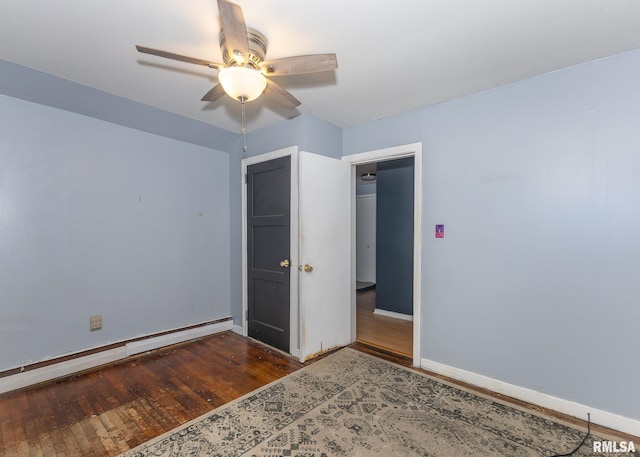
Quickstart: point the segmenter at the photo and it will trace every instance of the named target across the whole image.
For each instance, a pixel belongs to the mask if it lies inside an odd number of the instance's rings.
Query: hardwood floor
[[[115,456],[226,403],[299,369],[303,366],[295,359],[252,340],[228,331],[188,343],[147,354],[125,362],[24,391],[0,396],[0,456],[96,456]],[[586,427],[585,422],[428,372],[436,378],[533,410],[538,413]],[[409,367],[412,359],[356,342],[351,348]],[[640,443],[640,438],[592,425],[592,431]]]
[[[357,333],[356,340],[365,344],[402,355],[412,357],[413,336],[413,323],[409,321],[373,314],[375,307],[375,289],[370,289],[356,292],[356,302],[357,308],[356,321]]]
[[[295,359],[254,341],[229,332],[225,332],[190,343],[145,355],[129,361],[21,392],[0,396],[0,456],[115,456],[196,417],[299,369],[302,365]]]

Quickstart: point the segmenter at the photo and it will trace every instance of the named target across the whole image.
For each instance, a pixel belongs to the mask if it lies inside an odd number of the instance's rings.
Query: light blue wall
[[[230,151],[237,140],[238,134],[155,108],[85,86],[0,59],[0,93],[13,97],[73,112],[151,133],[223,151]]]
[[[247,135],[247,143],[248,151],[245,156],[253,156],[297,145],[300,150],[337,158],[341,158],[343,146],[342,130],[334,125],[311,115],[304,114],[252,132]],[[242,146],[240,142],[236,147],[237,151],[242,151]]]
[[[34,140],[29,137],[41,127],[24,119],[17,123],[5,123],[5,129],[24,139],[24,151],[47,148],[52,144],[60,143],[56,163],[44,164],[57,173],[68,173],[61,170],[84,156],[79,149],[92,142],[92,148],[86,152],[96,167],[116,152],[127,156],[113,165],[114,174],[123,173],[132,165],[131,151],[136,150],[136,159],[142,163],[161,154],[149,142],[151,138],[163,145],[159,150],[171,146],[176,156],[167,161],[166,172],[175,167],[177,174],[190,173],[193,167],[210,173],[204,182],[191,182],[186,188],[195,193],[197,186],[209,198],[217,211],[224,205],[209,234],[217,247],[213,251],[211,263],[196,274],[196,278],[206,277],[209,282],[206,288],[216,318],[231,313],[236,323],[241,324],[241,235],[240,164],[243,157],[241,137],[237,134],[109,94],[6,61],[0,60],[0,92],[12,98],[3,98],[3,117],[20,99],[39,104],[34,105],[24,102],[15,106],[31,106],[36,118],[46,116],[45,124],[63,122],[58,130],[45,128]],[[249,156],[294,145],[301,149],[338,157],[342,154],[342,130],[313,116],[302,115],[248,135]],[[164,321],[168,327],[151,323],[161,319],[163,313],[144,306],[140,313],[154,312],[149,324],[136,325],[133,320],[118,318],[118,332],[108,326],[109,314],[104,312],[105,326],[103,331],[76,338],[63,331],[59,343],[53,335],[51,349],[41,346],[34,352],[28,347],[23,358],[17,354],[0,356],[0,370],[17,360],[23,363],[117,340],[211,318],[185,318],[185,309],[179,308],[180,319],[172,319],[170,313]],[[111,143],[103,141],[102,135],[114,130],[129,132],[113,152]],[[200,148],[210,163],[194,162],[185,151],[199,150],[186,143],[204,146],[209,149]],[[93,194],[89,180],[75,184],[84,193]],[[31,326],[27,316],[28,324],[13,326],[11,333],[20,333]],[[76,125],[92,124],[99,134]],[[74,116],[69,111],[100,120],[92,122],[82,116]],[[127,226],[125,218],[132,214],[121,214],[122,227]],[[82,310],[82,330],[88,315]],[[137,130],[121,129],[109,123],[130,127]],[[215,281],[207,278],[212,272],[219,275]],[[96,278],[94,285],[99,290],[104,286]],[[14,319],[7,314],[6,325],[10,326]],[[76,189],[57,189],[58,193],[67,193]],[[54,236],[46,242],[63,243]],[[224,311],[217,312],[219,303],[225,303]],[[62,186],[63,182],[55,182],[48,187]],[[63,227],[57,235],[62,237],[67,228]],[[159,267],[153,260],[157,253],[147,263]],[[9,263],[4,262],[5,268],[13,268]],[[164,138],[141,133],[159,134]],[[38,314],[37,306],[31,314]],[[139,280],[150,280],[152,275]],[[145,287],[145,282],[140,282],[139,287]],[[77,307],[73,305],[66,315]],[[48,111],[45,106],[56,108]],[[151,248],[152,236],[147,247]],[[107,154],[103,158],[97,152]]]
[[[422,357],[631,418],[640,419],[638,343],[640,312],[640,137],[640,51],[634,51],[549,74],[344,131],[344,152],[349,154],[423,140],[423,200]],[[434,225],[446,224],[445,239],[434,239]]]
[[[229,158],[227,153],[139,131],[70,112],[0,95],[0,308],[0,370],[51,357],[133,337],[227,316],[230,312],[229,187]],[[89,315],[103,314],[103,330],[89,332]]]
[[[399,145],[415,143],[421,141],[423,136],[422,117],[422,111],[414,111],[389,118],[376,121],[356,127],[343,130],[343,155],[347,155],[357,153],[393,147]]]
[[[238,326],[243,326],[242,303],[242,206],[241,189],[243,182],[241,167],[241,161],[246,156],[242,152],[242,141],[240,138],[229,155],[229,193],[230,203],[229,222],[230,238],[229,242],[230,254],[230,293],[231,313],[234,321]]]
[[[341,158],[343,146],[342,130],[334,125],[311,115],[302,116],[305,132],[305,142],[301,145],[300,149],[305,151],[336,158]]]

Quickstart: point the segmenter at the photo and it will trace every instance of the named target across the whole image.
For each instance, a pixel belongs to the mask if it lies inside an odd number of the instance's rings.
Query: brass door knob
[[[280,265],[281,267],[288,268],[290,265],[290,263],[288,259],[286,259],[282,261],[281,260]]]
[[[313,271],[313,267],[307,264],[303,265],[305,266],[300,265],[299,268],[300,271],[308,272],[312,272]]]

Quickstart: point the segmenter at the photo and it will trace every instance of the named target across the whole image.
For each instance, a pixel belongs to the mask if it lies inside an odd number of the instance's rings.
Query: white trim
[[[356,177],[355,166],[361,164],[391,160],[414,156],[414,251],[413,255],[414,263],[413,294],[413,366],[420,366],[421,324],[421,312],[422,304],[421,300],[422,262],[422,190],[423,186],[422,161],[422,142],[409,144],[344,156],[341,159],[352,164],[352,250],[351,254],[352,260],[352,281],[353,285],[352,302],[353,313],[355,314],[355,204],[355,181]],[[352,337],[355,341],[355,323],[352,327]]]
[[[342,160],[355,164],[373,163],[378,162],[398,159],[404,157],[409,157],[414,156],[417,151],[422,152],[422,142],[407,144],[383,149],[375,150],[354,154],[343,156]]]
[[[356,200],[357,186],[357,178],[356,167],[352,163],[351,170],[351,188],[350,193],[352,200],[352,207],[350,224],[351,230],[351,250],[350,254],[351,270],[351,311],[351,342],[355,342],[357,335],[357,308],[356,304],[357,296],[356,292],[357,274],[356,262],[357,256],[357,247],[356,243],[357,233],[357,204]]]
[[[244,332],[244,330],[242,326],[238,325],[233,325],[233,328],[232,326],[231,331],[239,335],[243,336],[247,336]]]
[[[0,393],[4,393],[23,388],[69,375],[85,370],[126,358],[126,346],[104,351],[87,356],[28,371],[5,377],[0,379]]]
[[[300,265],[299,242],[300,231],[299,222],[299,173],[298,148],[295,146],[295,150],[291,150],[291,192],[290,237],[290,268],[291,272],[290,279],[290,353],[300,359],[301,352],[300,329],[301,323],[300,308],[299,272],[296,266]]]
[[[289,156],[295,154],[298,150],[298,146],[292,146],[281,149],[261,154],[243,159],[242,162],[243,168],[247,169],[246,166],[264,162],[272,160],[283,157]]]
[[[248,166],[288,156],[291,156],[291,182],[290,253],[291,274],[290,279],[290,353],[297,357],[299,346],[298,278],[297,271],[294,266],[299,265],[298,240],[298,146],[289,147],[243,159],[241,164],[242,231],[242,321],[243,335],[248,336],[248,276],[247,253],[247,187],[245,181]]]
[[[413,325],[413,364],[418,366],[421,356],[421,321],[422,299],[422,241],[423,237],[422,228],[422,218],[423,176],[422,153],[422,143],[415,143],[414,156],[414,251],[413,258],[414,262],[413,295],[414,305],[413,314],[414,318]]]
[[[356,207],[353,213],[354,221],[351,223],[355,234],[352,238],[354,257],[355,260],[353,264],[355,270],[356,290],[354,294],[358,291],[357,283],[361,281],[370,283],[375,287],[376,277],[376,256],[377,242],[375,234],[377,229],[376,224],[376,216],[377,194],[375,193],[357,195],[357,182],[355,203]],[[373,226],[365,229],[369,235],[374,235],[368,240],[372,243],[368,247],[374,246],[367,256],[363,254],[363,258],[358,259],[358,244],[361,244],[358,238],[362,236],[363,230],[359,224],[365,222],[358,218],[364,218]],[[366,211],[369,219],[368,220],[364,213],[358,215],[360,204],[371,205],[367,207],[372,212]],[[356,313],[352,314],[352,335],[357,335],[356,322]],[[361,262],[365,262],[366,266],[362,266]],[[356,168],[352,166],[354,173]]]
[[[23,388],[69,375],[124,359],[132,355],[155,349],[232,329],[234,322],[230,320],[213,324],[138,341],[131,342],[119,347],[61,362],[9,376],[0,379],[0,394]]]
[[[175,344],[206,336],[224,331],[233,329],[233,321],[230,320],[213,324],[182,331],[161,335],[160,336],[132,342],[126,344],[126,355],[130,356],[153,350],[158,348]]]
[[[394,318],[408,321],[412,321],[414,320],[412,315],[391,311],[375,308],[373,314],[376,314],[382,316]]]
[[[640,421],[597,409],[568,400],[563,399],[471,372],[422,358],[420,364],[420,368],[460,381],[520,400],[562,413],[581,419],[586,420],[588,412],[591,416],[591,422],[622,432],[637,435],[640,428]]]

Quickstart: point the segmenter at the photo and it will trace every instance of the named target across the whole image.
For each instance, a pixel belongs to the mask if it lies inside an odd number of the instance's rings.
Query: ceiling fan
[[[202,101],[214,102],[226,94],[242,103],[242,134],[245,135],[245,117],[244,104],[257,98],[264,93],[270,99],[285,107],[294,108],[301,104],[299,100],[268,77],[273,76],[299,75],[334,70],[338,67],[336,54],[315,54],[295,56],[265,61],[268,45],[267,39],[259,32],[246,26],[241,7],[227,0],[217,0],[221,25],[219,39],[224,63],[218,63],[137,45],[137,50],[142,53],[150,54],[170,59],[205,66],[217,70],[219,83],[203,96]]]

